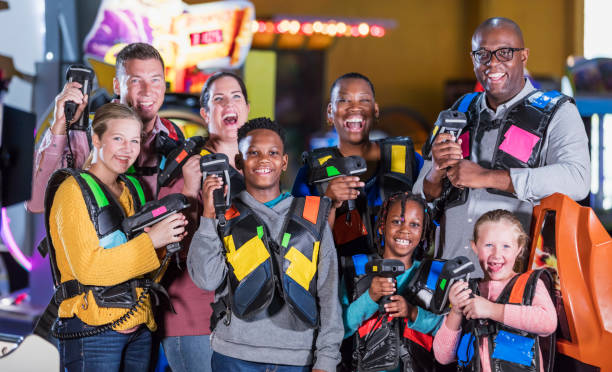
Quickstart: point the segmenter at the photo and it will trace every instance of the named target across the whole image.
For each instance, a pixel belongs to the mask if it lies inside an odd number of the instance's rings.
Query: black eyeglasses
[[[485,48],[481,48],[477,50],[471,52],[472,55],[478,63],[483,64],[489,63],[494,54],[499,62],[507,62],[513,59],[514,52],[524,50],[524,48],[502,47],[492,51]]]

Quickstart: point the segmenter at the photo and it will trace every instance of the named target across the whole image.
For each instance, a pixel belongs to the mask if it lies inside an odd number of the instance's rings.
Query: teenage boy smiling
[[[280,238],[286,230],[287,215],[294,211],[293,205],[300,202],[287,193],[280,193],[280,175],[287,168],[288,156],[285,150],[284,133],[278,124],[266,118],[258,118],[247,122],[238,132],[239,153],[236,157],[236,166],[243,171],[246,189],[235,198],[227,214],[228,226],[219,230],[224,234],[223,244],[218,234],[212,195],[213,191],[222,187],[221,180],[210,175],[203,183],[204,210],[200,225],[192,241],[187,262],[189,272],[195,284],[204,290],[216,290],[215,300],[232,304],[231,316],[225,315],[224,321],[218,321],[210,339],[213,351],[212,370],[242,370],[265,371],[273,367],[278,371],[334,371],[340,359],[339,346],[343,336],[341,313],[338,297],[338,279],[336,254],[330,229],[325,221],[329,200],[314,198],[320,207],[315,221],[323,221],[320,239],[316,243],[311,257],[306,256],[307,263],[316,263],[316,271],[310,273],[310,290],[316,303],[317,322],[310,326],[288,302],[285,280],[282,263],[290,256],[283,253],[283,247],[287,247],[285,240]],[[269,293],[270,297],[260,309],[247,316],[241,316],[233,309],[240,298],[234,295],[238,290],[227,277],[238,272],[233,251],[249,257],[245,265],[259,268],[266,263],[253,262],[257,257],[248,250],[264,245],[273,263],[277,286]],[[251,215],[264,226],[242,225],[241,229],[254,231],[245,233],[234,227],[241,222],[232,222],[232,216],[240,216],[234,211],[238,211],[242,216],[233,221],[245,219]],[[247,234],[247,242],[239,247],[240,233]],[[248,274],[239,281],[251,280]]]

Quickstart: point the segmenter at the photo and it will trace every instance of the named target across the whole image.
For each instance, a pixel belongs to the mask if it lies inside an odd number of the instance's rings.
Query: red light
[[[353,26],[351,26],[351,36],[356,37],[360,36],[359,27],[360,26],[355,25]]]
[[[306,35],[312,35],[314,30],[313,29],[313,25],[310,23],[304,23],[301,29],[303,34],[304,33]]]
[[[373,25],[370,29],[370,34],[375,37],[383,37],[385,34],[385,29],[382,27],[377,25]]]

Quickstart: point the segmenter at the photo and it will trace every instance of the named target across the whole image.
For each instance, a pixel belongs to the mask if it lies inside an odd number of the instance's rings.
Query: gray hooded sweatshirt
[[[284,303],[280,309],[272,306],[248,320],[239,319],[233,313],[229,327],[220,320],[211,336],[211,344],[214,351],[230,357],[254,362],[301,366],[313,365],[313,369],[320,369],[330,372],[335,371],[340,359],[339,349],[344,333],[341,308],[338,297],[338,285],[337,256],[330,227],[326,225],[321,241],[317,275],[317,300],[319,308],[320,326],[317,330],[309,329]],[[225,258],[225,249],[216,231],[216,220],[202,217],[189,249],[187,265],[190,276],[198,287],[205,290],[217,290],[215,300],[227,294],[226,275],[228,270]],[[293,197],[288,197],[270,208],[254,199],[246,190],[236,197],[253,210],[266,227],[272,238],[280,245],[278,238]]]

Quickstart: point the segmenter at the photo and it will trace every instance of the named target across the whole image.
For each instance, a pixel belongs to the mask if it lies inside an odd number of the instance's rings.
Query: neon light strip
[[[11,254],[15,259],[26,271],[30,272],[32,269],[32,264],[30,260],[24,255],[15,241],[10,229],[9,224],[9,219],[6,212],[6,208],[3,207],[1,210],[1,228],[0,235],[4,243],[8,248],[8,249]]]

